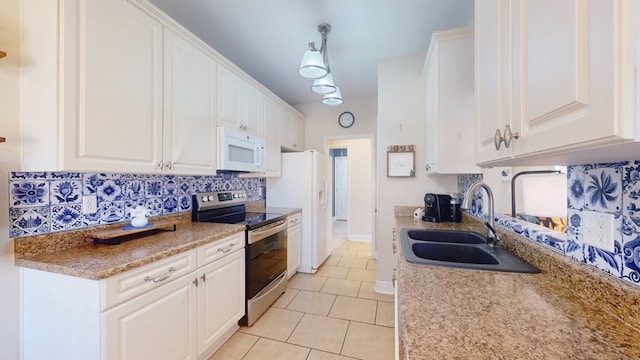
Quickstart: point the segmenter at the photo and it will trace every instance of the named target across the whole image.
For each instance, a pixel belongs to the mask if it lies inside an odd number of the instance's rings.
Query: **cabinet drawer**
[[[196,250],[194,249],[140,267],[114,276],[106,279],[101,282],[102,292],[102,310],[104,310],[147,291],[157,288],[196,269]]]
[[[197,250],[198,251],[197,258],[198,267],[205,265],[213,261],[223,257],[245,246],[245,236],[244,231],[236,234],[220,239],[199,247]]]
[[[302,214],[301,213],[297,213],[287,217],[288,225],[288,227],[292,227],[292,226],[301,224],[301,218]]]
[[[101,317],[103,325],[102,337],[103,351],[102,359],[196,359],[196,328],[196,312],[195,306],[197,294],[197,289],[194,284],[195,273],[171,281],[167,284],[103,312]]]

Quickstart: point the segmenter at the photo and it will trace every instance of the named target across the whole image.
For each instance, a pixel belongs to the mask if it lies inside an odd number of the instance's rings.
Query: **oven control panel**
[[[243,204],[247,202],[247,195],[245,190],[235,190],[233,191],[211,192],[204,192],[196,193],[193,197],[195,201],[193,205],[195,210],[204,210],[230,206],[239,204]]]

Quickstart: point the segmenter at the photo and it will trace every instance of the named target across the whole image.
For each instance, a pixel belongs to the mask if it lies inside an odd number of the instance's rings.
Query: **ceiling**
[[[328,56],[335,83],[339,86],[346,104],[350,97],[373,96],[377,94],[377,65],[379,60],[427,52],[431,32],[463,26],[473,26],[473,0],[182,0],[149,0],[224,56],[291,105],[321,101],[320,97],[310,91],[311,81],[301,78],[296,72],[303,54],[308,48],[308,43],[314,41],[320,47],[321,37],[317,29],[318,24],[326,22],[333,28],[328,35]]]

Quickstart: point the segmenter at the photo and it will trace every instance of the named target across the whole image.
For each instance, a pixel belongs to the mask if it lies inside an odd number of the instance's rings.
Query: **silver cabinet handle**
[[[504,143],[506,148],[509,148],[510,144],[511,144],[512,140],[517,139],[520,137],[519,132],[513,133],[512,132],[510,128],[510,125],[507,124],[505,127],[503,138]]]
[[[425,170],[428,171],[430,171],[431,167],[429,164],[426,164],[425,166]]]
[[[503,138],[501,134],[500,129],[496,129],[496,132],[494,136],[494,143],[496,150],[500,150],[501,144],[503,142]]]
[[[148,276],[144,278],[144,281],[147,282],[151,281],[155,283],[163,281],[167,279],[172,275],[175,270],[172,266],[168,269],[168,273],[165,274],[158,278],[156,278]]]
[[[169,170],[173,169],[172,168],[172,162],[170,161],[166,163],[165,167]]]
[[[203,273],[201,277],[200,278],[204,284],[205,281],[206,283],[206,273]]]
[[[229,244],[226,249],[224,248],[219,248],[218,247],[217,252],[221,252],[225,254],[231,251],[233,247],[234,245],[235,247],[235,243],[229,243]]]
[[[164,166],[164,164],[162,160],[160,162],[159,161],[157,165],[161,170]]]

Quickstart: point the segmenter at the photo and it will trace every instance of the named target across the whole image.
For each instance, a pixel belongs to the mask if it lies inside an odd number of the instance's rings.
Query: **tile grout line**
[[[376,259],[371,258],[370,251],[367,254],[368,258],[364,268],[350,266],[357,263],[358,255],[362,251],[355,249],[350,249],[356,251],[356,256],[348,258],[349,266],[343,266],[348,268],[344,278],[328,276],[319,276],[317,277],[324,278],[320,286],[313,290],[292,287],[288,289],[298,291],[286,304],[282,304],[282,310],[296,312],[302,314],[284,341],[247,333],[245,334],[255,336],[258,338],[241,358],[245,359],[261,339],[273,341],[306,349],[307,351],[305,359],[309,360],[313,351],[341,356],[349,359],[360,360],[360,358],[344,355],[343,352],[345,348],[347,336],[354,322],[377,327],[389,328],[390,327],[376,324],[378,317],[378,311],[380,307],[380,301],[389,302],[380,299],[364,297],[360,297],[365,282],[369,283],[369,281],[348,278],[354,269],[374,271],[369,268],[371,261]],[[339,353],[314,348],[291,343],[289,341],[304,319],[308,315],[317,315],[317,314],[304,311],[294,310],[288,308],[297,296],[303,292],[307,292],[334,296],[333,300],[326,315],[318,315],[328,319],[334,319],[347,321],[347,327],[342,339]],[[339,296],[365,301],[368,300],[375,301],[373,323],[361,321],[346,319],[330,316],[331,312],[335,307]],[[355,295],[351,295],[352,291],[347,291],[347,294],[341,294],[342,289],[339,285],[335,294],[323,291],[329,279],[353,281],[357,281]],[[338,264],[347,257],[331,255],[335,257],[335,263],[331,266],[340,267],[344,267]],[[311,274],[311,278],[315,277],[319,273]]]

